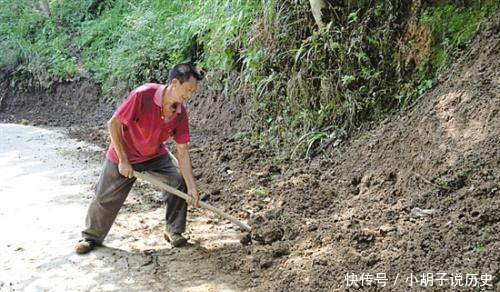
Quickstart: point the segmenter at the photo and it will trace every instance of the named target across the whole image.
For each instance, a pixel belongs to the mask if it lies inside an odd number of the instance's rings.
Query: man
[[[108,130],[111,138],[111,143],[107,152],[105,163],[97,185],[95,195],[88,208],[86,220],[86,227],[82,232],[82,238],[75,247],[76,254],[85,254],[101,244],[108,233],[120,209],[136,179],[133,175],[133,171],[145,171],[152,172],[173,187],[181,191],[186,192],[193,198],[191,202],[195,207],[199,207],[199,196],[192,170],[188,147],[190,136],[188,118],[184,104],[197,89],[197,82],[202,78],[190,64],[178,64],[170,72],[167,85],[153,84],[146,84],[132,91],[107,123]],[[186,201],[170,193],[162,192],[167,204],[166,211],[166,237],[174,247],[185,245],[186,239],[181,235],[185,230],[187,211],[187,205]],[[177,154],[180,173],[171,161],[168,151],[163,143],[172,136],[176,144]]]

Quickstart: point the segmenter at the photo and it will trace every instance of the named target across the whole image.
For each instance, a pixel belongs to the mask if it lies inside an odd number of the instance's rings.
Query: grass
[[[432,32],[434,37],[435,46],[427,61],[432,68],[432,72],[440,73],[458,53],[472,38],[475,34],[481,23],[490,13],[498,9],[499,4],[492,2],[483,2],[477,1],[468,7],[463,7],[450,4],[436,7],[430,7],[423,10],[420,20],[422,24],[432,28]]]

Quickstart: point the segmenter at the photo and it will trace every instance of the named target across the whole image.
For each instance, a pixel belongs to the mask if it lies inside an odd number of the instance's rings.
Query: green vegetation
[[[438,177],[436,181],[438,185],[445,188],[449,188],[453,190],[456,190],[461,188],[469,184],[470,177],[470,173],[466,171],[462,171],[460,170],[458,171],[452,172],[451,174],[445,175]]]
[[[407,84],[406,97],[401,101],[404,105],[414,100],[424,92],[435,84],[435,78],[443,71],[474,36],[480,25],[491,13],[499,9],[499,3],[495,1],[476,1],[466,6],[458,6],[455,4],[449,4],[426,7],[422,10],[419,23],[431,31],[432,37],[430,41],[431,48],[424,56],[419,64],[417,64],[412,79],[415,81]]]
[[[491,235],[487,232],[483,232],[483,233],[479,239],[475,248],[475,251],[478,253],[483,253],[487,252],[487,246],[491,241]]]
[[[53,82],[71,80],[76,74],[89,75],[101,85],[106,97],[111,98],[119,97],[138,84],[146,82],[164,82],[169,70],[173,64],[194,60],[206,68],[210,68],[210,72],[230,72],[234,69],[238,51],[244,39],[249,39],[249,26],[260,6],[259,1],[174,1],[156,0],[144,1],[95,0],[77,1],[73,0],[51,1],[51,18],[46,18],[32,6],[33,1],[1,0],[2,7],[13,7],[0,12],[2,38],[0,42],[5,51],[1,53],[0,65],[15,65],[18,72],[29,74],[34,82],[45,87],[50,86]]]
[[[342,6],[332,5],[327,15],[331,20],[320,31],[316,26],[307,0],[262,0],[258,1],[224,0],[136,0],[50,0],[51,17],[45,17],[37,7],[38,1],[22,0],[0,0],[1,6],[9,8],[0,10],[0,65],[14,73],[14,87],[40,86],[47,88],[55,82],[65,82],[83,76],[92,78],[98,83],[109,100],[122,97],[129,89],[145,82],[164,82],[170,67],[179,62],[194,61],[203,68],[208,78],[209,93],[232,98],[236,93],[249,97],[252,106],[249,115],[253,121],[252,140],[260,142],[263,148],[273,150],[279,156],[306,156],[316,155],[364,121],[382,119],[387,113],[407,106],[435,84],[436,77],[474,36],[478,28],[499,5],[497,1],[466,1],[460,4],[422,4],[418,1],[362,1],[344,0]]]
[[[255,195],[260,196],[258,197],[263,197],[267,196],[268,192],[268,189],[267,188],[263,186],[259,186],[258,188],[254,190]]]
[[[67,31],[55,21],[47,21],[31,7],[29,1],[1,1],[2,8],[8,7],[11,9],[2,9],[0,13],[0,42],[2,50],[0,54],[0,65],[13,65],[18,73],[19,80],[26,80],[31,85],[31,81],[37,82],[43,86],[48,86],[54,81],[68,80],[75,76],[77,72],[77,62],[75,57],[71,53],[71,38]]]
[[[456,56],[459,49],[463,49],[465,44],[472,39],[481,22],[485,19],[488,14],[498,9],[498,2],[477,2],[468,7],[455,6],[450,4],[440,7],[429,7],[424,9],[421,16],[421,23],[431,28],[434,38],[435,45],[432,53],[428,59],[428,65],[431,66],[433,72],[439,73],[448,65],[452,57]]]

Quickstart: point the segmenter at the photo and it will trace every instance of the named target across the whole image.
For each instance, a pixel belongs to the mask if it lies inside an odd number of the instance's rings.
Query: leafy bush
[[[17,71],[34,77],[41,84],[45,86],[49,85],[55,80],[60,81],[64,79],[70,78],[76,74],[77,70],[75,59],[71,57],[68,45],[70,41],[70,37],[58,28],[55,23],[42,17],[27,5],[28,1],[4,1],[2,7],[10,7],[11,9],[2,10],[0,15],[1,23],[0,29],[1,35],[0,43],[3,48],[0,61],[0,65],[17,64]]]

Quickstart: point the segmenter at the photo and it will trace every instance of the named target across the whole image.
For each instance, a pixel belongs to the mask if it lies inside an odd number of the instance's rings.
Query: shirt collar
[[[154,99],[154,103],[161,108],[163,108],[163,101],[164,91],[166,90],[167,86],[165,85],[159,85],[155,92],[153,99]],[[177,103],[176,106],[176,113],[179,114],[182,112],[182,105],[181,103]]]
[[[163,104],[163,98],[164,92],[167,86],[165,85],[159,85],[155,92],[154,97],[154,101],[156,105],[162,108]]]
[[[182,112],[182,105],[181,103],[177,103],[176,108],[176,113],[179,114]]]

